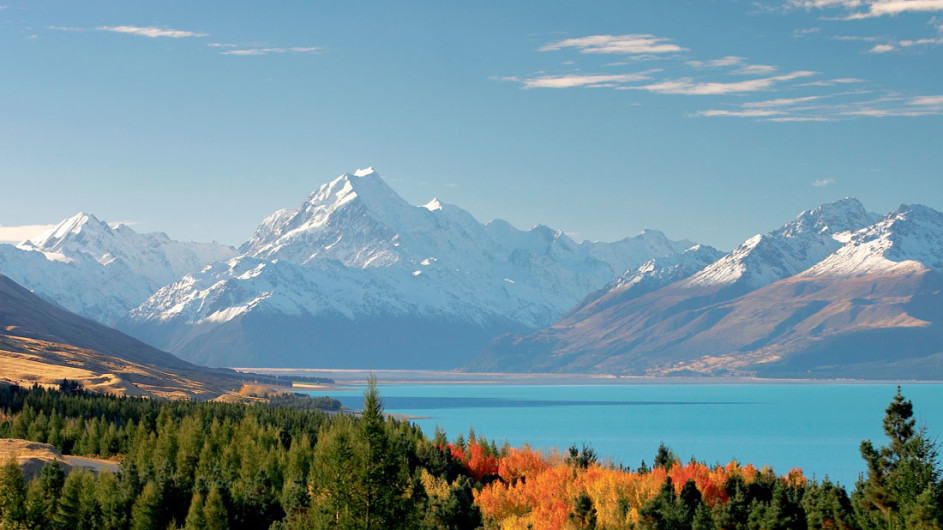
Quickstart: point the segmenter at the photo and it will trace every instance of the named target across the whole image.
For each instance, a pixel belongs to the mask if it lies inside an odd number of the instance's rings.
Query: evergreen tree
[[[206,523],[204,515],[204,503],[203,496],[197,491],[193,494],[185,521],[184,530],[206,530]]]
[[[903,397],[898,386],[897,392],[887,409],[883,423],[884,431],[890,441],[889,445],[876,450],[871,441],[863,441],[860,448],[861,453],[867,464],[867,476],[859,479],[853,499],[858,521],[863,528],[886,529],[905,529],[907,516],[919,505],[918,500],[926,491],[927,498],[938,505],[943,501],[943,489],[940,482],[940,472],[937,468],[937,451],[934,443],[930,441],[924,430],[915,428],[912,403]],[[937,518],[937,525],[943,521]]]
[[[0,528],[25,528],[26,516],[25,504],[26,496],[26,484],[22,473],[16,461],[12,458],[0,467]]]
[[[162,500],[160,496],[160,491],[157,485],[150,480],[144,487],[134,503],[131,510],[131,515],[130,526],[131,530],[149,530],[161,527],[160,509]]]
[[[229,529],[228,513],[221,494],[218,488],[213,486],[207,496],[203,512],[203,516],[206,530],[225,530]]]
[[[382,401],[380,397],[375,376],[370,376],[364,396],[364,405],[360,422],[359,436],[364,445],[365,457],[362,464],[361,473],[363,510],[361,520],[364,528],[369,529],[375,528],[380,529],[408,527],[408,517],[412,503],[406,498],[411,482],[401,452],[395,450],[386,429]]]

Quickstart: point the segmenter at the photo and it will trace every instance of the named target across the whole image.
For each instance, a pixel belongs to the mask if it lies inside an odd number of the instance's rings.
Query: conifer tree
[[[184,530],[206,530],[206,523],[204,515],[204,502],[203,497],[198,490],[193,495],[191,501],[185,520]]]
[[[25,528],[26,512],[24,508],[26,496],[26,484],[21,471],[16,461],[12,458],[0,467],[0,528]]]
[[[160,514],[161,500],[159,488],[154,482],[149,481],[144,487],[132,506],[130,526],[131,530],[149,530],[161,527]]]
[[[943,489],[940,482],[940,472],[937,468],[937,454],[936,447],[923,430],[915,427],[912,402],[904,398],[898,386],[897,392],[887,409],[883,423],[884,432],[889,439],[889,445],[876,450],[870,440],[863,441],[860,448],[861,454],[867,464],[867,476],[859,479],[853,498],[858,521],[864,528],[885,529],[905,529],[908,517],[913,521],[917,516],[911,513],[919,507],[918,498],[925,494],[927,500],[938,505],[943,501]],[[943,523],[937,516],[936,524]],[[932,515],[924,509],[919,512]]]
[[[229,526],[228,516],[226,506],[224,505],[222,496],[218,488],[214,486],[210,490],[207,496],[203,512],[206,530],[227,530]]]

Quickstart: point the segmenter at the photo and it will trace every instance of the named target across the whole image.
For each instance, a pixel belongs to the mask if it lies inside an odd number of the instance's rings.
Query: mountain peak
[[[88,229],[94,230],[98,232],[112,230],[109,226],[91,214],[80,212],[70,217],[61,221],[57,225],[36,237],[22,244],[21,247],[33,250],[54,250],[70,237],[70,235],[77,235]]]
[[[774,234],[789,237],[793,237],[802,232],[808,232],[833,235],[839,233],[858,230],[874,223],[878,219],[866,210],[860,201],[852,197],[846,197],[836,201],[822,204],[811,210],[804,211]]]

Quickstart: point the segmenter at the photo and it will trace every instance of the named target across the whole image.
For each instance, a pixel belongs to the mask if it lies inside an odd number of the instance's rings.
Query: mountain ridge
[[[857,226],[876,217],[844,199],[801,214],[778,230],[748,239],[736,249],[688,277],[633,297],[620,295],[624,285],[617,282],[576,308],[554,325],[531,334],[502,336],[489,344],[467,369],[491,371],[581,371],[645,375],[749,375],[803,377],[875,377],[888,368],[919,378],[943,376],[943,316],[941,295],[943,254],[943,214],[923,206],[904,206],[866,226]],[[845,219],[830,218],[828,210],[849,212]],[[776,261],[777,250],[788,258]]]

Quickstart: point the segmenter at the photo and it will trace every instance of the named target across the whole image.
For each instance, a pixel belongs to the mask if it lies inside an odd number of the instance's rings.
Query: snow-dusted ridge
[[[237,252],[234,248],[213,243],[186,243],[173,240],[163,233],[139,234],[126,224],[111,225],[90,214],[78,213],[36,237],[17,246],[0,245],[0,271],[45,298],[53,301],[72,311],[107,324],[113,324],[142,302],[160,287],[212,262],[234,256]]]
[[[240,319],[279,315],[318,320],[341,318],[349,322],[402,320],[447,323],[483,330],[532,329],[552,323],[588,293],[600,288],[622,271],[636,268],[649,259],[681,253],[694,244],[689,241],[672,241],[656,230],[612,243],[576,242],[560,230],[539,225],[525,232],[499,220],[484,225],[460,207],[433,200],[423,205],[410,205],[395,193],[372,167],[341,175],[312,192],[296,209],[279,210],[263,220],[253,236],[240,249],[241,254],[225,263],[217,263],[161,289],[131,313],[129,327],[168,326],[177,329],[236,324]],[[421,348],[421,337],[416,344],[391,342],[391,347]],[[188,338],[177,341],[185,352]],[[460,348],[478,348],[467,340]],[[461,345],[462,336],[453,337]]]
[[[943,214],[921,205],[903,205],[897,210],[889,214],[873,225],[845,235],[845,244],[830,255],[801,274],[805,277],[825,276],[830,277],[840,276],[845,277],[874,274],[912,272],[930,269],[943,270]]]
[[[858,200],[853,198],[845,198],[835,202],[824,204],[812,210],[803,211],[793,220],[776,230],[766,234],[759,234],[748,239],[731,252],[685,281],[685,285],[691,287],[713,287],[736,285],[743,290],[751,290],[797,274],[810,267],[840,248],[853,232],[871,225],[877,220],[877,216],[868,212]]]

